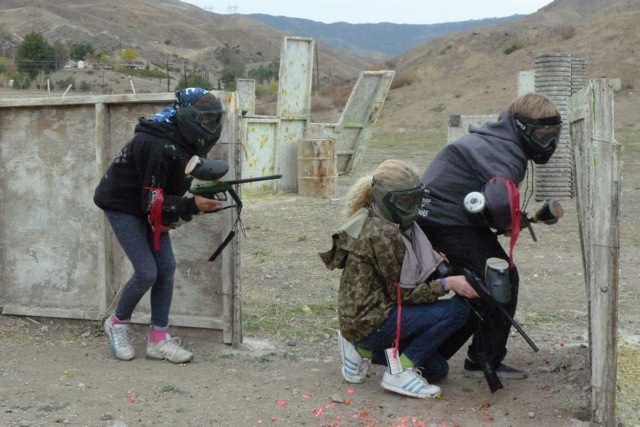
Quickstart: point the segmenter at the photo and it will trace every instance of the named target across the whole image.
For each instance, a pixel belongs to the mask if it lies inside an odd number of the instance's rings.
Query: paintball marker
[[[521,218],[521,227],[527,226],[533,240],[537,243],[537,238],[533,230],[532,223],[543,223],[549,225],[556,224],[559,218],[563,217],[563,208],[559,201],[552,199],[548,199],[544,203],[533,216],[529,217],[523,209],[520,214]],[[486,207],[487,203],[485,193],[473,191],[467,194],[463,201],[464,206],[467,212],[471,214],[482,214]]]
[[[222,160],[208,159],[197,156],[193,156],[188,163],[185,169],[185,174],[202,182],[194,185],[189,189],[189,193],[211,199],[223,201],[227,200],[226,194],[228,193],[236,204],[221,209],[235,207],[237,212],[237,218],[235,223],[228,235],[220,246],[209,259],[209,261],[214,261],[217,257],[236,234],[235,230],[238,224],[241,223],[240,216],[243,205],[241,200],[233,186],[239,184],[268,180],[280,179],[282,174],[234,180],[219,181],[228,171],[228,164]]]

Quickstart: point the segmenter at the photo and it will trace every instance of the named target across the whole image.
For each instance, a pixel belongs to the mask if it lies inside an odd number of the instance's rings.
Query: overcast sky
[[[531,14],[553,1],[550,0],[394,0],[196,0],[181,0],[196,5],[206,10],[220,14],[238,13],[243,14],[259,13],[277,16],[300,18],[327,23],[339,22],[356,23],[376,23],[385,22],[413,24],[430,24],[509,16],[515,14]]]

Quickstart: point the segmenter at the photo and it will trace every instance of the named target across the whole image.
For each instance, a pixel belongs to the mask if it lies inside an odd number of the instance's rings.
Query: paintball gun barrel
[[[202,181],[191,186],[189,192],[195,196],[198,195],[206,198],[219,200],[223,201],[227,200],[226,193],[228,193],[235,202],[235,206],[231,205],[212,212],[214,212],[231,207],[235,207],[237,214],[236,221],[232,229],[222,243],[208,260],[213,262],[233,238],[236,234],[235,230],[238,224],[240,224],[240,228],[244,233],[244,229],[241,223],[240,216],[243,205],[241,199],[232,186],[239,184],[261,181],[278,179],[282,178],[282,175],[274,175],[240,179],[235,180],[219,181],[228,172],[229,166],[224,160],[209,159],[197,156],[193,156],[189,161],[185,168],[185,174],[190,177]]]
[[[223,195],[231,190],[233,185],[253,182],[278,179],[282,178],[281,174],[273,175],[249,178],[223,181],[217,180],[193,185],[189,190],[191,194],[213,199],[213,198],[226,200]]]

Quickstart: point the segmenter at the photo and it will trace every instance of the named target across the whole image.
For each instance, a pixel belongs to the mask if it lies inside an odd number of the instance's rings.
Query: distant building
[[[125,66],[128,67],[126,68],[137,70],[142,70],[146,68],[146,64],[144,62],[140,61],[133,61]]]
[[[78,64],[77,62],[72,60],[69,60],[65,63],[64,68],[78,68]]]

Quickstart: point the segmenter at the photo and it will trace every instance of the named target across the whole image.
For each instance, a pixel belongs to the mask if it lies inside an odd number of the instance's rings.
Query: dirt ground
[[[566,214],[556,226],[536,225],[537,243],[524,230],[514,253],[521,273],[521,296],[516,318],[541,350],[536,354],[516,332],[511,335],[506,363],[526,369],[529,375],[526,380],[503,380],[505,388],[492,394],[483,380],[464,378],[460,353],[451,360],[451,373],[442,385],[443,397],[437,400],[413,399],[385,392],[379,385],[383,367],[374,366],[366,382],[354,386],[341,378],[337,339],[336,296],[340,272],[328,272],[316,254],[329,248],[331,232],[342,223],[343,195],[357,177],[372,170],[382,159],[393,157],[410,162],[422,170],[436,151],[416,144],[414,148],[390,147],[380,135],[372,140],[356,173],[339,177],[339,195],[330,199],[315,199],[286,194],[246,198],[243,218],[248,234],[242,241],[242,284],[244,344],[238,349],[210,341],[205,333],[180,332],[183,344],[196,354],[193,362],[184,366],[138,358],[128,363],[112,358],[100,323],[0,316],[0,425],[25,427],[66,425],[106,427],[159,426],[398,426],[460,427],[475,426],[569,426],[590,425],[587,309],[575,200],[562,201]],[[640,201],[636,148],[630,147],[624,165],[619,324],[620,329],[619,410],[621,425],[640,426],[639,395],[634,388],[639,372],[632,360],[637,357],[640,291],[636,285],[640,267],[634,258],[640,243],[640,233],[633,209]],[[144,354],[145,327],[134,327],[134,344],[138,354]]]

